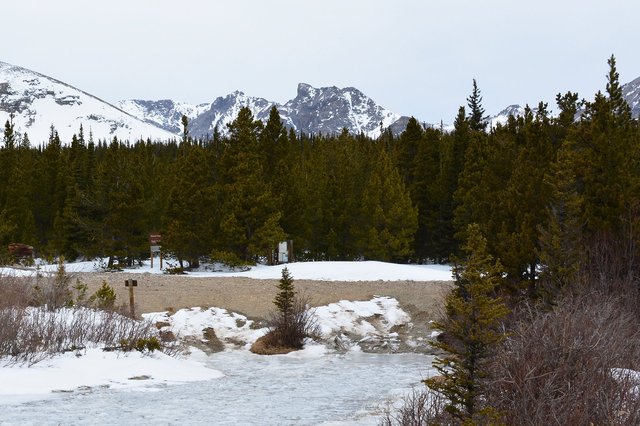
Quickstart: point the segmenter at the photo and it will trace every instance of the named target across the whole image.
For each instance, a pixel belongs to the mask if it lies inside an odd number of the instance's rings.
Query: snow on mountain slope
[[[48,141],[52,124],[56,128],[63,143],[68,143],[74,133],[77,134],[82,124],[86,139],[91,134],[95,140],[104,139],[110,140],[115,136],[122,140],[135,140],[142,138],[160,139],[165,140],[176,136],[172,133],[141,121],[133,116],[98,98],[55,79],[24,68],[0,62],[0,123],[4,124],[14,114],[15,131],[21,134],[27,133],[32,144],[38,144]]]
[[[131,115],[155,126],[159,127],[175,134],[179,134],[183,132],[181,121],[183,115],[186,115],[190,121],[207,111],[211,105],[207,103],[196,105],[170,100],[146,101],[148,100],[127,100],[123,101],[119,101],[116,106]]]
[[[632,116],[635,118],[640,118],[640,76],[634,80],[622,86],[623,97],[627,102],[630,106],[632,111]]]
[[[490,129],[495,128],[499,124],[503,126],[507,124],[509,117],[512,116],[517,117],[524,116],[525,109],[519,105],[515,104],[507,107],[501,111],[496,115],[488,118],[488,128]]]
[[[296,125],[290,119],[285,109],[280,105],[262,98],[249,96],[240,91],[236,91],[224,97],[218,97],[210,104],[210,108],[199,115],[191,121],[190,131],[193,136],[199,136],[212,135],[217,127],[220,134],[224,135],[228,134],[228,129],[227,125],[234,121],[242,107],[249,107],[255,118],[264,122],[268,120],[270,111],[273,106],[277,107],[280,113],[284,125],[296,129]]]

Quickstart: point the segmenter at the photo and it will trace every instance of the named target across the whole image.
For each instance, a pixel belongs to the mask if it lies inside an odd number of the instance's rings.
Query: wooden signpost
[[[129,291],[130,314],[130,315],[133,320],[135,317],[135,310],[134,291],[134,287],[137,287],[137,280],[130,279],[126,279],[128,280],[125,280],[125,287],[128,287]]]

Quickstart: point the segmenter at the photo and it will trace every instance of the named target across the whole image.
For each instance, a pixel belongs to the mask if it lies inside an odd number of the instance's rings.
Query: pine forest
[[[273,249],[281,240],[293,240],[297,260],[372,260],[418,263],[451,261],[460,251],[468,225],[476,223],[488,242],[488,250],[503,263],[512,291],[526,287],[533,292],[539,272],[559,274],[585,253],[578,253],[595,239],[617,241],[633,232],[638,210],[640,173],[639,156],[640,132],[621,93],[613,56],[605,91],[587,103],[571,92],[557,95],[558,116],[551,117],[546,103],[527,109],[522,117],[511,117],[507,123],[487,130],[478,87],[474,79],[473,91],[457,115],[453,132],[425,126],[413,118],[397,138],[388,129],[376,140],[346,132],[336,135],[300,135],[285,128],[275,107],[266,123],[256,121],[247,107],[229,127],[229,136],[192,140],[185,117],[183,138],[164,142],[96,140],[81,127],[71,141],[61,141],[52,125],[49,144],[31,147],[27,135],[17,140],[11,122],[6,122],[0,158],[0,240],[3,258],[8,262],[7,244],[18,242],[34,246],[40,256],[68,259],[108,257],[113,264],[129,265],[148,257],[148,234],[159,231],[163,236],[163,248],[180,262],[181,267],[195,267],[205,258],[232,264],[270,262]]]

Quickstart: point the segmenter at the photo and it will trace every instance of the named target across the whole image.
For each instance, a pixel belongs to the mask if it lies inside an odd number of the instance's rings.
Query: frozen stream
[[[214,380],[176,385],[136,388],[127,390],[89,389],[66,394],[58,394],[46,400],[19,403],[0,398],[0,425],[79,425],[90,424],[113,425],[174,425],[214,424],[219,425],[303,425],[376,424],[379,411],[389,399],[395,399],[415,386],[422,386],[419,381],[428,375],[432,357],[415,354],[386,355],[351,352],[345,355],[327,354],[321,356],[298,358],[289,356],[267,357],[254,355],[244,351],[237,350],[211,355],[208,360],[211,367],[223,372],[225,377]]]

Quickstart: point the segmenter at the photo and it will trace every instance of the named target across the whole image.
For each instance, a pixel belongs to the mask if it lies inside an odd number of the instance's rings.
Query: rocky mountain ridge
[[[217,97],[208,107],[204,104],[187,108],[182,104],[170,100],[160,101],[129,100],[118,103],[119,107],[131,114],[149,123],[154,124],[175,133],[183,113],[190,119],[190,134],[196,137],[212,135],[216,127],[221,134],[226,134],[228,124],[233,121],[242,107],[247,106],[251,109],[256,119],[266,121],[273,106],[277,107],[284,125],[299,132],[310,134],[328,134],[339,133],[344,128],[355,134],[363,133],[374,138],[379,136],[382,128],[391,127],[402,131],[405,127],[397,125],[407,121],[409,117],[403,117],[382,107],[358,90],[352,87],[343,88],[329,87],[316,88],[306,83],[299,83],[296,97],[282,105],[262,98],[248,96],[244,92],[236,91],[224,97]]]

